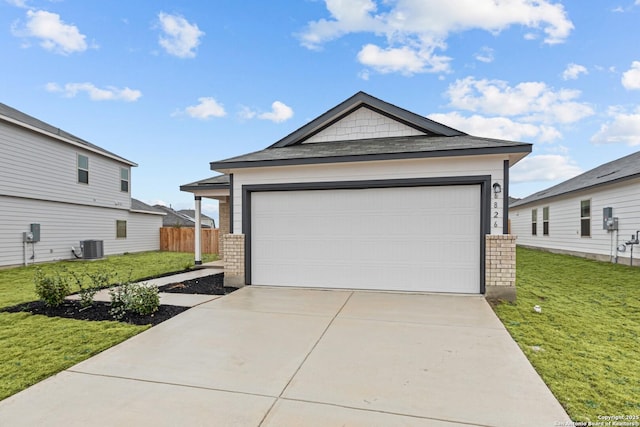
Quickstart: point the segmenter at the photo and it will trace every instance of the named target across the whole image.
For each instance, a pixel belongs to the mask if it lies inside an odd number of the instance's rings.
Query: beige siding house
[[[221,218],[229,216],[228,234],[224,236],[225,281],[239,284],[385,290],[417,292],[444,292],[514,296],[515,263],[513,239],[507,233],[508,170],[531,151],[531,144],[475,137],[430,120],[364,93],[360,92],[264,150],[210,163],[212,169],[224,175],[183,186],[183,190],[195,193],[197,208],[201,197],[215,197],[228,202],[220,205]]]
[[[517,235],[518,245],[544,249],[602,260],[629,264],[631,260],[631,245],[624,244],[635,238],[640,226],[640,151],[600,166],[562,183],[511,203],[512,233]],[[640,257],[640,247],[634,246],[634,257]],[[640,264],[637,260],[633,264]]]
[[[79,255],[79,241],[102,240],[105,255],[111,254],[159,249],[159,231],[162,221],[162,215],[140,201],[132,207],[131,188],[131,168],[138,165],[130,161],[12,108],[0,103],[0,239],[0,266],[14,265],[74,258],[72,246]],[[35,231],[35,241],[25,242],[25,233]]]

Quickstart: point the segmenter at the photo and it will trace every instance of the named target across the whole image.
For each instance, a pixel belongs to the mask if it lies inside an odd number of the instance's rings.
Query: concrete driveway
[[[481,296],[466,296],[275,288],[253,286],[192,309],[20,393],[0,402],[0,425],[98,426],[133,425],[170,426],[455,426],[553,426],[570,420]]]

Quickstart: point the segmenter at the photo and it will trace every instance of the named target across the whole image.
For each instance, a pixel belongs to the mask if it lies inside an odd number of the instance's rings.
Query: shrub
[[[64,277],[58,272],[53,275],[45,275],[39,267],[36,271],[34,278],[36,292],[39,297],[47,306],[56,307],[63,303],[64,299],[71,293],[71,287],[68,278]]]
[[[143,284],[134,284],[126,282],[117,287],[110,289],[111,307],[110,312],[116,320],[121,320],[127,312],[131,312],[141,315],[150,315],[158,310],[160,303],[158,289],[153,286],[146,286]]]

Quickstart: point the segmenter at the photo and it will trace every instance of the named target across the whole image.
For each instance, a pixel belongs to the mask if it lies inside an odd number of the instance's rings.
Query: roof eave
[[[264,167],[337,163],[372,161],[395,160],[429,158],[450,157],[519,153],[530,153],[532,149],[532,144],[519,144],[519,145],[500,147],[490,147],[467,149],[457,149],[433,151],[389,153],[360,155],[334,156],[268,160],[248,161],[233,161],[211,162],[210,166],[212,170],[225,173],[232,169]]]
[[[324,129],[359,108],[366,106],[383,115],[390,117],[427,134],[434,134],[444,136],[455,136],[466,135],[465,133],[429,119],[381,100],[361,91],[346,100],[322,114],[315,119],[268,147],[269,148],[275,148],[293,145],[305,140]]]
[[[523,199],[510,205],[510,209],[513,208],[519,208],[525,206],[560,197],[567,195],[589,190],[591,190],[609,185],[616,184],[635,179],[640,178],[640,174],[633,174],[613,180],[608,181],[587,186],[578,188],[560,193],[542,197],[531,200],[526,200],[526,198]]]
[[[137,168],[138,164],[117,155],[89,146],[87,146],[64,137],[47,131],[4,115],[0,115],[0,119],[12,124],[49,137],[74,146],[100,155],[130,166]]]

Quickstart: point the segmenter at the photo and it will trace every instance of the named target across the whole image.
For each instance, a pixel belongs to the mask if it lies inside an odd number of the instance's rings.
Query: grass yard
[[[119,322],[95,322],[37,316],[26,313],[0,313],[0,400],[63,370],[143,331],[150,326],[137,326]],[[103,260],[88,262],[64,262],[39,265],[46,273],[62,266],[77,272],[92,271],[106,269],[124,279],[130,276],[133,281],[149,277],[182,270],[193,266],[193,253],[147,252],[109,257]],[[37,299],[33,281],[35,266],[0,270],[0,308]],[[206,254],[202,260],[206,262],[216,258]]]
[[[599,415],[640,415],[640,268],[634,268],[522,248],[517,248],[517,302],[513,304],[501,303],[493,308],[512,336],[573,420],[597,422]],[[543,310],[537,314],[532,308],[538,304]]]

